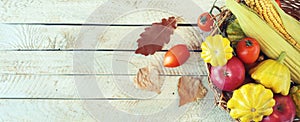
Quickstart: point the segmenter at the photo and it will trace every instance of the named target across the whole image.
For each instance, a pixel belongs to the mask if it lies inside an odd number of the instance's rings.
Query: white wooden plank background
[[[175,0],[171,0],[166,2],[166,0],[144,0],[144,3],[140,0],[78,0],[25,0],[21,1],[13,0],[2,0],[0,3],[0,8],[1,22],[10,23],[18,22],[25,23],[39,22],[46,23],[84,23],[89,16],[98,9],[102,11],[102,15],[98,15],[103,24],[103,22],[107,22],[108,19],[115,19],[113,18],[100,18],[104,16],[112,16],[108,14],[110,14],[116,9],[129,8],[137,8],[145,6],[150,7],[156,7],[161,8],[170,9],[176,12],[181,11],[180,7],[186,8],[192,6],[179,6],[181,5],[185,5],[186,2]],[[196,17],[200,12],[200,8],[208,11],[212,4],[214,0],[192,0],[187,2],[193,2],[196,6],[193,8],[188,8],[190,13],[185,13]],[[150,18],[162,19],[158,16],[150,16],[146,19],[132,19],[131,21],[137,22],[146,21]],[[224,0],[220,0],[216,3],[223,4]],[[146,16],[145,15],[140,17],[142,18]],[[122,7],[115,5],[122,5]],[[150,23],[154,21],[149,20]],[[112,14],[118,14],[117,12]]]
[[[192,0],[188,1],[172,0],[49,0],[1,0],[0,5],[0,39],[0,121],[103,121],[107,120],[118,121],[118,116],[109,113],[115,112],[124,114],[129,121],[148,121],[152,120],[163,121],[232,121],[228,114],[213,105],[213,95],[210,91],[205,100],[194,102],[180,108],[174,105],[178,102],[177,87],[178,78],[182,75],[188,75],[199,77],[208,88],[205,73],[204,65],[200,58],[200,53],[191,50],[199,50],[202,38],[205,33],[201,33],[196,27],[177,27],[170,43],[164,46],[164,51],[179,43],[187,44],[191,52],[191,57],[185,64],[177,68],[163,68],[162,63],[164,52],[159,52],[152,56],[145,57],[140,55],[135,55],[134,51],[137,47],[136,41],[145,26],[83,26],[79,24],[109,24],[113,23],[124,24],[149,24],[160,21],[161,18],[172,15],[183,19],[178,23],[189,23],[194,24],[199,14],[211,7],[213,0]],[[160,77],[166,80],[161,95],[137,89],[132,85],[134,76],[139,69],[151,64],[157,65],[161,67]],[[87,94],[79,89],[77,85],[94,85],[88,80],[94,77],[96,86],[100,88],[102,94],[95,93]],[[92,68],[83,60],[79,63],[74,64],[74,56],[78,53],[92,55],[94,64]],[[82,47],[81,42],[95,42],[96,45]],[[97,49],[103,51],[71,51],[71,49],[84,50],[88,48]],[[86,79],[86,83],[78,82],[78,79]],[[166,114],[167,107],[174,111]],[[219,0],[217,4],[222,5],[225,1]],[[95,102],[96,108],[90,108]],[[92,111],[96,111],[100,114],[95,115]],[[138,98],[146,99],[148,100],[139,100]],[[177,109],[182,111],[176,113]],[[163,120],[157,118],[165,118]]]

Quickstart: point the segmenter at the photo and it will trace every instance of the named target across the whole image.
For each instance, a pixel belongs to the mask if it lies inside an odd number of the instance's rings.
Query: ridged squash
[[[233,92],[233,95],[231,99],[227,102],[227,106],[230,110],[230,116],[235,119],[239,119],[241,122],[260,121],[264,118],[262,117],[270,115],[273,111],[272,107],[275,105],[275,101],[273,98],[273,93],[270,89],[266,89],[263,85],[259,84],[251,83],[249,83],[242,86],[238,89]]]
[[[283,95],[288,95],[290,87],[291,80],[290,73],[289,69],[283,64],[282,63],[285,57],[286,53],[284,52],[282,52],[277,60],[269,59],[265,60],[262,62],[258,64],[259,65],[251,69],[250,70],[249,72],[251,76],[256,82],[260,83],[266,87],[272,89],[274,93],[279,93]]]
[[[230,41],[226,38],[225,38],[221,35],[216,35],[214,36],[210,36],[206,37],[206,39],[201,45],[202,50],[201,54],[201,58],[203,58],[204,62],[209,63],[213,66],[222,66],[226,64],[228,60],[232,58],[233,54],[232,55],[233,49],[230,45]]]

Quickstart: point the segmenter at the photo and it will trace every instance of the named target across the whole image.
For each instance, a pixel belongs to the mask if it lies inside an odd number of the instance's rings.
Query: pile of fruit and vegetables
[[[283,10],[280,6],[280,1],[270,0],[243,0],[239,1],[233,0],[226,0],[226,6],[218,9],[222,12],[217,15],[213,15],[211,11],[200,15],[198,22],[199,28],[203,31],[211,32],[210,34],[201,45],[202,51],[201,56],[207,64],[209,80],[213,85],[214,89],[216,89],[217,103],[228,111],[231,117],[237,120],[245,122],[253,121],[276,122],[286,122],[299,120],[300,114],[300,22],[295,18]],[[297,5],[300,4],[299,0]]]

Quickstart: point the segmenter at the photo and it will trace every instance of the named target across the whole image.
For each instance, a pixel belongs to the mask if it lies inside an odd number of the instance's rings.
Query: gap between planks
[[[26,25],[0,25],[0,50],[63,50],[126,50],[137,50],[137,44],[136,40],[140,39],[140,34],[144,31],[145,27],[117,26],[108,27],[106,26],[93,26],[89,27],[81,26],[64,26]],[[165,44],[163,50],[167,50],[177,44],[186,44],[189,50],[200,50],[201,41],[204,35],[197,27],[183,27],[181,26],[176,29],[171,37],[171,41],[167,44]],[[84,45],[90,45],[89,47],[85,47]]]
[[[0,9],[3,8],[4,13],[1,17],[1,22],[64,22],[68,23],[75,22],[85,22],[88,17],[94,9],[106,1],[93,0],[88,2],[74,0],[68,1],[68,0],[32,1],[27,1],[19,2],[4,0]],[[32,100],[29,99],[25,100],[1,100],[0,104],[1,108],[1,114],[0,121],[33,121],[33,117],[35,121],[95,121],[84,107],[80,101],[47,100]],[[25,49],[45,49],[43,48],[54,49],[78,48],[72,45],[72,38],[78,38],[76,30],[74,27],[66,28],[65,27],[58,29],[53,28],[45,29],[34,28],[26,26],[27,27],[19,27],[24,29],[17,29],[13,31],[6,29],[0,32],[8,32],[13,35],[5,36],[0,35],[0,40],[5,40],[0,45],[0,49]],[[49,90],[47,85],[45,86],[37,83],[44,81],[44,82],[52,81],[46,77],[45,79],[34,76],[26,76],[29,77],[36,77],[36,82],[28,82],[28,80],[21,82],[23,78],[18,82],[13,84],[18,86],[16,90],[20,96],[24,94],[29,96],[40,95],[50,96],[48,90]],[[159,14],[161,16],[156,16],[157,14],[150,14],[150,17],[141,16],[138,20],[143,22],[147,21],[159,20],[167,15],[163,14]],[[120,46],[115,43],[105,42],[100,48],[106,47],[116,49],[124,47],[134,49],[135,46],[122,45]],[[42,74],[47,74],[48,72],[42,66],[32,65],[33,67],[24,67],[25,70],[20,71],[34,72],[37,69],[42,68]],[[199,7],[195,9],[189,7],[190,11],[188,13],[196,18],[200,12]],[[66,95],[70,89],[63,87],[70,86],[67,83],[61,86],[61,95]],[[154,3],[150,3],[150,6],[160,6],[164,7],[166,5],[160,0]],[[21,67],[32,64],[23,64],[15,61],[14,65],[7,66],[13,68],[17,66]],[[166,121],[174,121],[174,119],[168,119],[169,114],[162,114]],[[213,0],[200,2],[196,1],[195,3],[204,7],[202,2],[211,3]],[[218,113],[213,116],[207,121],[212,121],[219,117],[214,116],[223,114]],[[173,6],[176,4],[167,4],[167,7],[175,8],[178,10],[183,10]],[[39,58],[45,58],[41,55],[33,55],[41,57],[36,57],[36,61],[47,61],[38,59]],[[115,34],[109,34],[105,33],[106,37],[119,36]],[[111,9],[104,9],[103,13],[107,13],[111,11]],[[109,112],[110,108],[105,108],[103,113]],[[26,61],[26,56],[23,57],[20,61]],[[174,43],[172,43],[165,49],[169,49]],[[131,39],[130,44],[136,43]],[[195,116],[195,114],[190,114],[187,116]],[[200,109],[195,109],[197,114]],[[185,2],[177,2],[179,5]],[[187,44],[191,47],[195,44]],[[181,43],[188,43],[181,40]],[[207,9],[209,6],[207,3],[206,5]],[[27,53],[27,55],[30,60],[30,56]],[[51,64],[42,64],[48,66]],[[150,104],[151,107],[156,104]],[[55,71],[62,72],[59,70],[53,70]],[[22,86],[26,86],[23,90]],[[53,94],[55,98],[57,94]],[[187,121],[187,118],[182,120]],[[9,55],[12,57],[16,55]],[[21,34],[18,32],[24,32]],[[130,41],[124,41],[127,43]],[[0,66],[4,66],[1,63]],[[17,78],[19,77],[13,76],[13,77]],[[39,90],[42,93],[38,93]],[[121,107],[124,104],[120,104]],[[58,56],[63,59],[65,58]],[[74,9],[75,7],[79,9]],[[65,29],[70,29],[66,31]],[[50,88],[52,88],[49,83]]]
[[[86,79],[85,83],[80,84],[83,85],[87,85],[86,88],[91,89],[94,84],[90,84],[90,77],[85,77],[79,76],[73,77],[69,76],[61,77],[50,76],[45,77],[27,76],[9,76],[5,78],[1,77],[0,88],[0,94],[2,94],[0,100],[1,111],[9,108],[15,110],[20,110],[14,107],[24,106],[21,104],[34,104],[30,110],[31,110],[38,106],[41,110],[45,107],[54,107],[50,112],[57,111],[55,110],[68,108],[67,110],[74,107],[79,108],[86,107],[87,103],[93,103],[98,105],[94,107],[114,109],[136,113],[147,113],[162,110],[169,106],[172,106],[178,109],[178,102],[179,100],[177,90],[177,86],[179,77],[171,76],[165,77],[165,81],[162,90],[161,94],[146,91],[134,88],[133,82],[132,81],[133,77],[127,78],[123,76],[119,77],[109,77],[107,76],[97,77],[97,87],[99,87],[99,93],[101,92],[106,97],[99,97],[95,90],[80,91],[76,83],[75,79]],[[204,100],[185,105],[185,107],[190,106],[196,106],[200,107],[204,105],[214,106],[214,99],[213,92],[208,88],[206,79],[208,77],[198,77],[209,91]],[[136,98],[129,97],[136,95]],[[10,106],[13,102],[15,106]],[[38,105],[43,103],[43,107]],[[144,107],[146,106],[151,106],[150,108]],[[6,82],[2,79],[7,79]],[[64,111],[63,109],[58,112]],[[80,90],[86,90],[85,88]],[[10,114],[6,112],[5,114]]]
[[[122,26],[127,27],[146,26],[150,26],[153,24],[136,24],[138,23],[132,24],[121,24],[123,23],[115,24],[116,23],[108,24],[94,24],[78,23],[3,23],[1,24],[12,25],[35,25],[52,26],[106,26],[104,27],[111,26]],[[193,23],[179,23],[178,22],[177,27],[188,27],[197,26],[197,24]]]
[[[96,51],[109,52],[107,51],[116,52],[135,52],[135,50],[119,49],[0,49],[0,51],[87,51],[91,52]],[[190,52],[202,52],[202,50],[187,50]],[[157,50],[159,51],[155,51],[158,52],[166,52],[170,50]]]
[[[16,81],[0,82],[1,92],[2,93],[8,96],[20,96],[11,99],[0,99],[0,105],[2,109],[0,111],[4,112],[0,118],[1,119],[6,118],[26,118],[26,115],[38,115],[41,117],[45,117],[44,113],[50,114],[55,117],[55,119],[65,116],[73,116],[77,116],[73,119],[80,119],[81,116],[77,114],[90,112],[86,105],[90,105],[89,103],[97,104],[94,107],[100,110],[105,110],[101,112],[110,112],[108,111],[114,109],[132,113],[129,115],[140,113],[147,114],[164,110],[170,106],[177,110],[179,109],[178,104],[177,85],[179,77],[166,77],[167,80],[162,88],[163,90],[161,94],[153,97],[152,99],[146,98],[150,96],[143,96],[148,100],[129,100],[129,98],[123,98],[123,100],[98,100],[104,98],[90,98],[86,99],[82,98],[78,98],[78,92],[74,85],[75,85],[74,80],[80,77],[46,77],[24,76],[28,80],[23,80],[22,77],[18,78],[18,77],[13,76],[10,78],[16,78]],[[198,114],[199,109],[207,109],[211,110],[214,106],[214,99],[213,92],[209,90],[208,94],[205,99],[194,103],[186,104],[184,107],[190,108],[181,114],[188,114],[192,110]],[[113,80],[113,77],[98,77],[98,86],[103,88],[99,88],[107,95],[117,94],[119,97],[121,93],[114,88],[110,88],[102,89],[105,87],[105,80]],[[107,85],[120,88],[120,87],[114,85],[121,85],[125,88],[132,90],[132,94],[136,91],[123,84],[114,83],[113,86],[110,81]],[[204,85],[207,85],[206,77],[198,77],[201,78]],[[138,89],[142,95],[153,95]],[[114,79],[119,82],[128,82],[132,86],[132,81],[127,81]],[[10,110],[16,110],[22,113],[6,112]],[[13,86],[9,87],[4,83],[11,82]],[[61,79],[60,81],[56,82],[56,79]],[[75,97],[74,99],[69,97],[71,96]],[[81,117],[87,117],[85,114]],[[29,113],[25,110],[30,110]],[[116,92],[109,92],[112,90]],[[176,110],[172,110],[173,113]],[[2,92],[3,91],[9,91],[7,92]],[[8,97],[0,97],[4,98]]]
[[[159,70],[160,75],[170,76],[175,75],[206,75],[205,63],[203,61],[200,57],[201,52],[191,52],[190,58],[182,65],[178,67],[174,68],[167,68],[163,66],[164,52],[158,52],[153,55],[149,56],[138,55],[133,52],[110,52],[112,51],[104,52],[92,52],[80,51],[76,52],[70,51],[9,51],[4,51],[0,53],[0,74],[31,75],[95,75],[112,75],[116,74],[123,75],[130,74],[128,75],[136,74],[140,68],[152,65],[157,66]]]

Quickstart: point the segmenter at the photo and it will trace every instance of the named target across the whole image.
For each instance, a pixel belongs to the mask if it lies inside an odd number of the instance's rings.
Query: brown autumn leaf
[[[139,36],[142,37],[137,40],[138,44],[138,49],[136,49],[135,53],[137,54],[141,54],[146,56],[150,54],[151,55],[152,55],[157,51],[162,49],[164,45],[164,44],[168,44],[170,40],[170,36],[174,33],[174,28],[175,30],[177,26],[175,17],[170,17],[167,19],[163,18],[161,23],[153,23],[151,27],[149,27],[145,28],[145,31]]]
[[[207,90],[203,85],[201,80],[197,78],[195,78],[188,76],[183,76],[179,79],[178,88],[178,93],[180,97],[179,107],[187,103],[192,102],[205,97],[207,93]]]
[[[163,78],[159,76],[159,71],[158,67],[153,65],[148,65],[150,66],[142,68],[138,71],[137,75],[134,80],[134,84],[135,84],[137,88],[139,88],[143,90],[153,91],[159,94],[161,93],[161,88],[163,84],[164,80]]]

